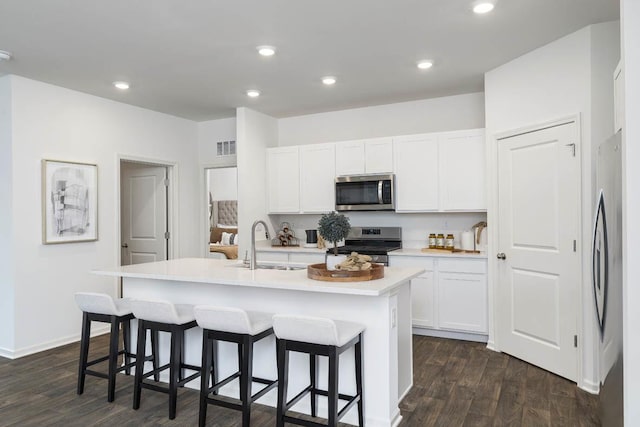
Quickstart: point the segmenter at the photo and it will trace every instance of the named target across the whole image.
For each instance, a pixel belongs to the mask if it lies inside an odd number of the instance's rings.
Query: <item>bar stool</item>
[[[250,427],[250,418],[251,404],[276,386],[279,381],[260,378],[252,376],[253,354],[253,346],[255,342],[273,334],[272,321],[272,314],[252,311],[246,311],[236,308],[208,306],[195,306],[194,312],[197,323],[203,330],[202,362],[199,417],[199,426],[204,427],[206,422],[207,405],[212,404],[242,411],[242,427]],[[215,349],[216,341],[238,343],[238,371],[218,382],[216,376],[216,353]],[[240,377],[240,388],[239,403],[215,398],[219,388]],[[252,396],[252,382],[267,385]],[[209,376],[213,385],[209,386]]]
[[[130,375],[130,369],[135,363],[130,360],[136,356],[129,349],[130,320],[134,317],[130,308],[128,300],[122,299],[114,299],[107,294],[99,293],[80,292],[75,294],[75,299],[78,306],[83,312],[77,390],[78,395],[83,394],[86,375],[91,375],[108,380],[108,402],[113,402],[115,395],[116,374],[124,370],[126,374]],[[105,356],[89,361],[88,356],[90,341],[91,324],[92,320],[111,324],[110,332],[109,353]],[[89,367],[108,360],[108,374],[88,369]],[[123,333],[123,349],[119,351],[119,333],[121,325]],[[117,367],[117,360],[120,355],[124,355],[124,365]]]
[[[355,403],[358,407],[359,427],[364,425],[362,358],[362,335],[365,327],[357,323],[313,317],[276,314],[273,318],[273,327],[277,340],[278,379],[279,383],[277,411],[277,427],[283,427],[285,422],[305,426],[326,426],[335,427],[339,421]],[[287,397],[289,350],[309,354],[310,366],[310,384],[287,403]],[[311,417],[317,417],[317,395],[328,396],[328,424],[305,420],[287,416],[287,411],[304,397],[307,393],[311,393]],[[355,364],[356,396],[340,394],[338,390],[339,355],[355,345]],[[319,355],[328,357],[328,391],[317,389],[317,359]],[[347,404],[338,411],[338,400],[348,400]]]
[[[148,389],[169,394],[169,419],[174,419],[176,414],[177,396],[177,390],[200,375],[200,366],[184,364],[184,331],[197,326],[193,312],[193,306],[184,304],[174,304],[164,301],[151,301],[132,299],[130,303],[133,313],[138,320],[137,353],[134,387],[133,409],[139,410],[142,388]],[[144,358],[147,330],[152,330],[152,335],[161,331],[170,333],[171,338],[170,345],[170,358],[169,363],[159,367],[157,353],[152,371],[144,373]],[[153,374],[156,383],[159,379],[159,373],[169,368],[169,388],[144,381]],[[185,377],[185,369],[197,371],[195,374]]]

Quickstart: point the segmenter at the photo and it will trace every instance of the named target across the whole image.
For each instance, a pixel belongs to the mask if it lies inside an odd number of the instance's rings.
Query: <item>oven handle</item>
[[[379,204],[383,204],[383,182],[384,181],[380,180],[378,182],[378,202]]]

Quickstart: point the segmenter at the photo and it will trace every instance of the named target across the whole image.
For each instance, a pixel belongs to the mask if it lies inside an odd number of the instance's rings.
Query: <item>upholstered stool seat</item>
[[[200,399],[199,426],[206,425],[207,404],[212,404],[242,411],[242,427],[249,427],[251,404],[276,386],[278,381],[254,377],[252,373],[253,355],[253,343],[273,334],[272,323],[272,314],[254,311],[246,311],[236,308],[208,306],[195,306],[194,311],[197,323],[203,330],[202,363]],[[238,347],[238,371],[218,382],[216,374],[216,341],[221,341],[237,343]],[[237,403],[226,400],[222,400],[216,397],[219,388],[227,384],[236,378],[240,378],[240,395]],[[261,390],[253,395],[251,387],[254,381],[265,385]]]
[[[279,383],[277,413],[277,427],[284,426],[284,422],[307,426],[327,426],[334,427],[352,406],[357,404],[358,412],[359,426],[364,426],[362,358],[362,337],[365,326],[352,322],[315,317],[278,314],[273,316],[273,328],[277,339],[278,379]],[[305,353],[309,354],[310,376],[310,385],[297,394],[294,398],[287,402],[288,371],[289,351]],[[341,353],[354,346],[355,364],[356,394],[352,396],[341,394],[338,389],[339,357]],[[311,417],[317,417],[317,395],[328,396],[328,424],[295,418],[287,415],[287,411],[309,393],[311,398]],[[317,389],[317,374],[318,356],[328,356],[328,390]],[[338,407],[339,400],[346,400],[347,404],[340,411]]]
[[[90,375],[108,379],[108,401],[112,402],[115,397],[116,374],[124,370],[128,376],[134,363],[130,360],[136,356],[129,350],[130,321],[133,317],[129,300],[125,299],[114,299],[109,295],[101,293],[80,292],[75,294],[75,299],[78,306],[83,312],[80,348],[77,394],[83,394],[86,375]],[[108,355],[89,361],[88,356],[90,340],[91,324],[94,320],[111,324],[109,351]],[[87,369],[91,366],[108,360],[108,374]],[[119,337],[120,327],[122,327],[123,339],[123,349],[119,351]],[[120,355],[124,355],[124,364],[118,368],[117,361]]]
[[[200,367],[184,363],[184,331],[197,326],[192,305],[175,304],[165,301],[151,301],[136,299],[132,299],[130,303],[133,313],[138,320],[137,355],[144,355],[146,344],[146,331],[150,329],[152,338],[152,345],[157,345],[157,341],[153,344],[153,336],[161,331],[170,333],[170,354],[169,363],[159,367],[157,354],[153,359],[153,370],[144,373],[144,359],[137,359],[134,386],[133,409],[138,409],[140,405],[142,387],[169,394],[169,418],[174,419],[176,415],[177,399],[177,389],[200,375]],[[144,381],[153,374],[155,383],[159,381],[159,373],[169,368],[169,384],[168,388]],[[185,368],[197,372],[185,377]]]

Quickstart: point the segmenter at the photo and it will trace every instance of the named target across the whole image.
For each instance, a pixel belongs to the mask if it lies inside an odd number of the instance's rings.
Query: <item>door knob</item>
[[[125,243],[120,246],[123,248],[128,248],[128,244],[126,243]]]
[[[497,258],[501,260],[505,260],[506,258],[506,254],[501,252],[497,254]]]

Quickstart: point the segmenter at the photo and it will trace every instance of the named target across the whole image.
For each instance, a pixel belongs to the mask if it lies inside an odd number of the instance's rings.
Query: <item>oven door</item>
[[[336,203],[336,211],[343,211],[363,210],[367,211],[380,210],[385,210],[390,211],[394,210],[394,179],[393,175],[361,175],[359,176],[345,176],[337,177],[335,185]]]

